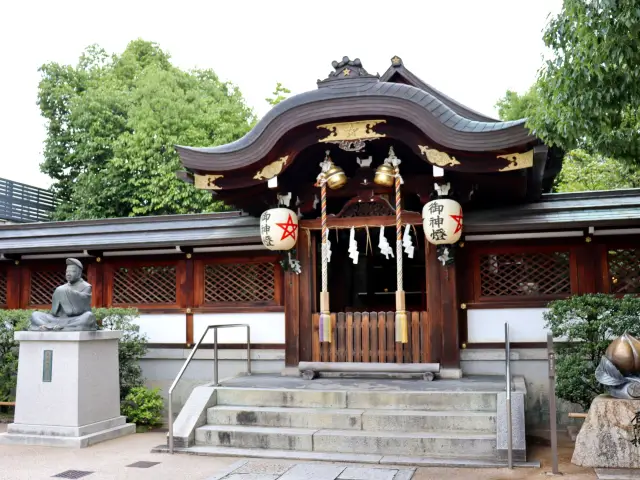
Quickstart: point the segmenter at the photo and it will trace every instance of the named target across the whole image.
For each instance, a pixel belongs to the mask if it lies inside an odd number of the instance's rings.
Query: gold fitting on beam
[[[191,314],[192,313],[192,309],[191,308],[187,308],[186,311],[187,314]]]
[[[465,244],[464,242],[460,242],[459,245],[460,248],[464,248]]]
[[[462,310],[466,310],[467,308],[467,307],[466,303],[462,303],[460,306],[460,307]]]
[[[187,259],[191,259],[192,258],[192,254],[191,253],[187,253],[186,256]]]
[[[585,237],[585,242],[587,243],[591,243],[592,239],[590,236],[586,236],[588,237]]]
[[[461,345],[462,349],[466,349],[467,348],[467,344],[465,343],[464,343]]]
[[[101,262],[101,257],[96,257],[96,262],[99,263]]]
[[[14,264],[17,265],[21,264],[20,263],[20,261],[19,260],[15,260]]]

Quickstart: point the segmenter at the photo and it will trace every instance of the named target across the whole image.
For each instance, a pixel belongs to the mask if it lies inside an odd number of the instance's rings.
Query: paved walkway
[[[301,462],[273,460],[246,459],[184,455],[152,454],[149,450],[165,441],[165,433],[147,433],[134,435],[102,443],[86,449],[73,449],[27,446],[0,446],[0,480],[37,480],[50,478],[68,471],[89,472],[82,476],[68,476],[55,478],[82,478],[88,480],[279,480],[431,480],[454,479],[485,480],[542,480],[548,478],[545,474],[549,469],[549,448],[535,447],[530,450],[531,457],[542,461],[543,469],[516,469],[511,471],[504,469],[420,468],[340,464],[321,462]],[[586,469],[570,465],[571,445],[561,448],[561,471],[565,474],[562,480],[596,480],[593,469]],[[0,424],[0,432],[4,432],[6,426]]]

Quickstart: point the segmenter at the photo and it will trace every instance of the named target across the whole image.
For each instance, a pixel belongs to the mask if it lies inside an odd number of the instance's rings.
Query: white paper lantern
[[[440,198],[427,203],[423,208],[422,215],[424,232],[427,240],[431,243],[436,245],[443,244],[455,244],[460,238],[462,233],[463,223],[463,215],[461,205],[452,199]]]
[[[298,236],[298,220],[297,216],[293,211],[286,208],[275,208],[265,211],[260,218],[260,230],[262,242],[267,249],[277,251],[290,250],[295,246]]]

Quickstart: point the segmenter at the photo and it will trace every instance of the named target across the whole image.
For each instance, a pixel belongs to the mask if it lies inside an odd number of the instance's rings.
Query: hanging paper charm
[[[411,225],[407,224],[405,227],[405,229],[403,237],[403,241],[402,241],[405,252],[409,258],[413,259],[415,247],[413,246],[412,241],[410,234],[410,229]]]
[[[424,207],[422,212],[424,232],[427,240],[434,245],[449,244],[455,244],[460,238],[462,233],[463,223],[463,212],[460,204],[452,199],[442,198],[438,198],[427,203]]]
[[[384,234],[384,227],[380,227],[380,231],[379,242],[378,246],[382,254],[389,260],[389,254],[393,259],[394,257],[393,251]]]
[[[283,251],[290,250],[295,246],[298,236],[298,219],[296,213],[286,208],[275,208],[263,212],[260,218],[260,230],[262,242],[267,249],[275,251]]]
[[[357,264],[359,255],[357,242],[355,238],[355,228],[351,226],[350,232],[349,249],[348,247],[349,257],[353,260],[353,264]]]

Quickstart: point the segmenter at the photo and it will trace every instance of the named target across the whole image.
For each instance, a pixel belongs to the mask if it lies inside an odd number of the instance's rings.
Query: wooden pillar
[[[309,231],[301,229],[297,245],[297,257],[301,265],[301,271],[299,275],[289,271],[284,273],[284,299],[285,321],[285,367],[297,367],[299,361],[312,361],[312,335],[313,331],[312,314],[316,311],[314,298],[315,292],[315,240]]]
[[[301,269],[299,289],[299,326],[298,333],[299,355],[298,361],[312,361],[312,334],[313,330],[312,315],[316,311],[315,306],[315,239],[310,231],[306,230],[302,230],[299,240],[298,257],[301,263]]]
[[[299,301],[300,287],[300,279],[298,275],[289,270],[284,274],[285,308],[285,367],[297,367],[300,358],[299,347],[300,321]]]
[[[12,265],[7,268],[7,309],[21,309],[21,295],[22,275],[20,267],[16,265]]]
[[[180,287],[179,290],[180,294],[179,303],[180,308],[185,309],[185,314],[186,344],[189,346],[194,343],[193,332],[193,309],[195,302],[194,261],[192,257],[193,254],[189,252],[185,254],[185,259],[178,262]]]
[[[429,319],[428,338],[425,338],[424,344],[432,346],[427,355],[428,362],[440,362],[443,368],[460,368],[458,301],[456,264],[445,266],[439,261],[436,246],[426,242],[426,246],[427,308]]]
[[[106,307],[105,303],[104,286],[104,267],[100,257],[97,257],[95,263],[90,263],[87,267],[87,278],[88,282],[92,287],[92,307],[97,308]]]

